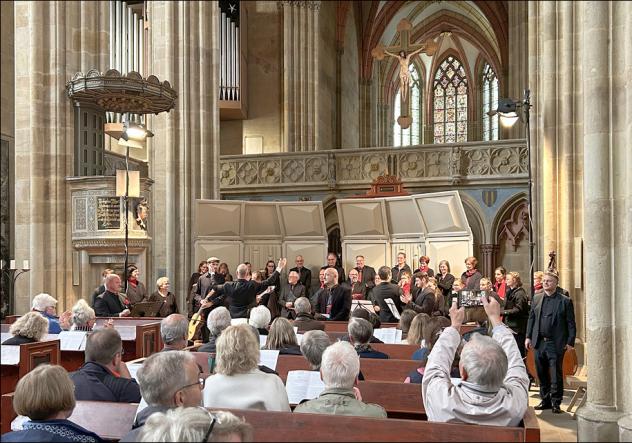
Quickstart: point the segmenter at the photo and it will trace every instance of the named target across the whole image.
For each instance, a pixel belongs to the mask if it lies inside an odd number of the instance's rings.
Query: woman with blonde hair
[[[287,393],[281,379],[275,374],[267,374],[258,369],[260,353],[257,337],[250,325],[241,324],[228,327],[220,336],[217,342],[217,348],[215,374],[209,377],[206,381],[203,393],[204,407],[217,408],[255,409],[277,411],[290,411]]]
[[[9,332],[12,336],[12,337],[3,342],[2,345],[17,345],[41,341],[42,339],[48,332],[49,327],[48,320],[39,313],[40,312],[31,311],[20,317],[10,326]]]
[[[17,384],[13,399],[13,407],[16,413],[30,419],[23,423],[23,430],[2,434],[2,442],[13,442],[60,441],[73,442],[102,442],[103,440],[97,435],[68,420],[75,407],[74,386],[65,369],[60,366],[43,364],[38,366],[20,379]]]
[[[266,342],[265,349],[272,350],[279,350],[279,354],[302,355],[298,343],[297,338],[292,325],[287,318],[277,317],[271,324]]]
[[[424,313],[418,313],[413,319],[410,325],[406,339],[406,344],[417,345],[422,347],[424,346],[423,339],[422,330],[424,322],[428,320],[430,316]]]
[[[176,297],[173,293],[169,291],[170,285],[170,280],[166,277],[159,277],[156,282],[157,290],[149,296],[147,302],[163,302],[158,313],[158,317],[166,317],[173,313],[178,313],[178,309]]]

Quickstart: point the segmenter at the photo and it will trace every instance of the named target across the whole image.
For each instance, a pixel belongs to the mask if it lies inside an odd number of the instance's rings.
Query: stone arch
[[[514,271],[520,274],[526,290],[530,291],[528,230],[528,203],[526,192],[518,192],[506,201],[498,211],[496,216],[492,224],[492,234],[494,243],[498,245],[498,251],[496,261],[497,265],[502,265],[509,271]]]
[[[464,193],[460,193],[461,198],[468,222],[472,231],[473,237],[473,255],[481,261],[481,245],[487,243],[489,237],[487,227],[486,219],[477,201],[470,196]]]

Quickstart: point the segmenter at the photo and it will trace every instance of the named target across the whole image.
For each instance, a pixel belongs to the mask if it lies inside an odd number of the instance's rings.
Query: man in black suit
[[[295,271],[299,274],[299,283],[305,287],[305,296],[309,296],[311,293],[311,281],[312,277],[311,270],[308,268],[304,267],[304,260],[303,256],[299,255],[295,257],[296,267],[290,269],[290,272]]]
[[[255,306],[256,302],[256,295],[275,282],[281,270],[285,267],[286,259],[282,257],[279,261],[276,269],[269,278],[261,282],[247,279],[249,271],[247,265],[243,263],[238,266],[236,272],[236,276],[237,280],[212,287],[215,293],[210,299],[215,305],[223,305],[225,299],[228,303],[228,308],[232,318],[247,318],[249,309]]]
[[[340,285],[346,281],[344,269],[340,266],[337,266],[337,255],[333,252],[329,252],[327,258],[327,264],[320,268],[324,270],[329,268],[333,268],[337,271],[338,279],[338,284]]]
[[[536,410],[551,409],[553,413],[561,413],[560,406],[563,396],[563,374],[562,370],[564,351],[573,349],[576,333],[576,328],[573,303],[571,299],[563,295],[562,290],[558,286],[558,276],[552,272],[546,272],[542,280],[543,292],[536,295],[532,304],[529,316],[525,344],[526,349],[533,348],[537,373],[540,384],[541,403],[535,407]]]
[[[378,275],[381,281],[378,285],[374,287],[372,295],[374,304],[376,305],[375,310],[379,313],[380,321],[383,322],[398,322],[398,320],[391,311],[385,300],[390,299],[394,302],[395,306],[400,313],[401,311],[401,302],[400,297],[402,293],[401,289],[398,285],[391,283],[391,269],[387,266],[381,266],[378,271]]]
[[[356,258],[356,265],[355,269],[358,273],[358,278],[360,282],[364,283],[366,290],[366,295],[367,299],[370,299],[372,291],[375,286],[375,282],[376,274],[375,269],[370,266],[365,265],[365,257],[359,254]]]
[[[320,294],[316,307],[316,312],[322,314],[327,314],[329,320],[342,321],[347,321],[349,318],[352,300],[350,288],[346,285],[337,284],[338,279],[338,275],[335,268],[326,268],[324,274],[324,287]],[[321,318],[327,318],[322,315]]]
[[[121,278],[116,274],[109,274],[105,279],[104,283],[106,290],[96,298],[94,307],[96,316],[103,317],[125,317],[130,315],[130,310],[126,308],[119,297],[119,293],[121,289]]]

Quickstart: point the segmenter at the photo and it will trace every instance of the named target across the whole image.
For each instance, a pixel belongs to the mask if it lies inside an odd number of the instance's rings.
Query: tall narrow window
[[[421,143],[422,111],[422,96],[421,91],[422,91],[420,75],[415,65],[411,63],[409,66],[410,77],[409,90],[410,109],[412,120],[411,126],[405,130],[401,128],[397,122],[401,110],[400,99],[401,90],[398,90],[394,100],[393,115],[394,119],[393,132],[393,136],[394,146],[401,146],[416,145]]]
[[[487,112],[497,109],[498,101],[498,94],[499,86],[496,74],[489,64],[485,63],[482,73],[482,105],[483,141],[498,140],[498,113],[492,117],[490,117]]]
[[[433,85],[434,95],[433,109],[434,127],[434,143],[440,143],[467,142],[467,117],[468,87],[465,72],[459,60],[452,56],[448,56],[440,65],[436,72]]]

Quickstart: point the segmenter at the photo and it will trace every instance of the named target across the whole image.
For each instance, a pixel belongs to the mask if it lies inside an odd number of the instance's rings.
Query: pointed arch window
[[[491,117],[488,114],[489,111],[497,109],[499,84],[496,74],[489,64],[485,63],[482,73],[482,105],[483,127],[483,141],[499,140],[498,119],[498,114]]]
[[[434,143],[444,143],[467,142],[467,136],[468,85],[464,69],[460,61],[452,56],[448,56],[437,69],[434,79],[433,90],[434,94],[433,107],[434,135]]]
[[[399,88],[394,98],[393,115],[393,136],[394,146],[401,146],[416,145],[422,143],[421,133],[422,123],[422,93],[421,78],[418,70],[412,62],[409,66],[410,77],[409,88],[409,95],[411,116],[413,121],[409,128],[403,130],[396,121],[400,114],[401,108],[400,99],[401,91]]]

